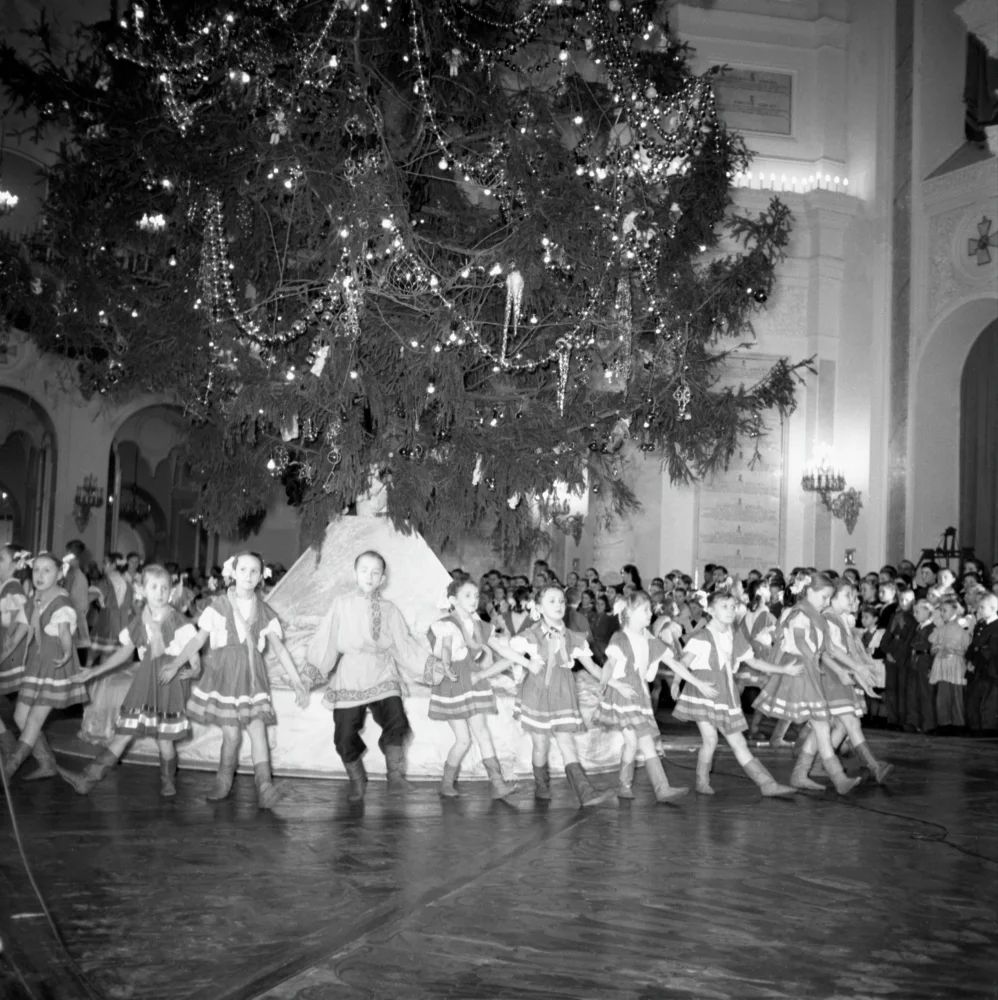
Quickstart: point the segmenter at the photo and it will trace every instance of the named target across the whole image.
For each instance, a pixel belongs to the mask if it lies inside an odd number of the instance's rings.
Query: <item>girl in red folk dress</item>
[[[696,790],[699,794],[714,795],[709,779],[719,732],[724,735],[738,762],[757,785],[763,796],[770,797],[792,794],[794,789],[779,784],[750,751],[743,735],[748,725],[742,712],[734,675],[742,662],[761,673],[793,676],[801,671],[798,665],[777,666],[757,658],[743,633],[732,628],[736,613],[736,600],[723,590],[716,590],[709,596],[707,607],[710,617],[707,624],[692,634],[685,648],[683,663],[689,671],[715,690],[713,695],[693,691],[690,683],[684,686],[673,713],[675,720],[697,722],[702,740],[697,766]]]
[[[624,740],[617,794],[619,798],[632,799],[636,755],[640,750],[658,802],[671,802],[687,794],[688,787],[671,787],[656,749],[659,731],[652,708],[648,684],[657,676],[660,663],[665,659],[675,672],[707,697],[713,697],[716,692],[710,684],[698,679],[673,657],[667,643],[651,634],[652,602],[644,591],[635,591],[618,603],[614,610],[623,627],[611,639],[606,648],[606,661],[602,670],[600,700],[592,722],[601,728],[621,730]]]
[[[96,588],[99,593],[99,610],[91,638],[91,647],[94,653],[106,656],[116,653],[120,647],[119,635],[128,625],[135,613],[135,591],[132,581],[124,574],[125,562],[119,553],[110,553],[104,558],[103,575]]]
[[[830,735],[833,748],[838,748],[847,736],[855,753],[871,773],[878,784],[885,784],[894,766],[877,760],[868,746],[859,721],[865,711],[866,701],[857,684],[871,697],[876,697],[873,692],[871,671],[853,631],[854,624],[853,613],[858,604],[857,593],[849,580],[841,580],[835,586],[830,604],[824,613],[826,624],[826,640],[821,659],[821,681],[832,722]],[[790,783],[798,789],[825,790],[824,786],[810,780],[809,774],[817,753],[817,739],[812,725],[800,748]]]
[[[91,662],[95,665],[117,653],[120,648],[119,637],[135,614],[135,591],[131,580],[123,574],[126,563],[119,553],[110,553],[104,558],[103,577],[92,591],[96,593],[99,610],[91,637]],[[116,722],[122,701],[138,669],[136,664],[134,669],[128,666],[92,685],[89,691],[90,699],[84,714],[79,737],[90,742],[107,745],[114,736]]]
[[[33,751],[41,766],[31,777],[45,777],[56,774],[54,759],[40,732],[52,708],[64,708],[85,702],[87,698],[86,687],[75,677],[77,665],[73,638],[77,625],[77,615],[67,594],[60,586],[64,565],[49,553],[40,553],[33,559],[32,574],[34,594],[30,625],[29,646],[15,711],[15,722],[20,730],[20,737],[15,750],[5,764],[6,777],[10,778]]]
[[[130,664],[137,650],[140,661],[125,695],[115,723],[114,737],[80,775],[60,768],[60,774],[79,794],[88,794],[118,762],[133,739],[147,737],[157,739],[160,758],[160,795],[172,798],[176,793],[177,756],[175,744],[191,735],[191,727],[186,715],[187,689],[186,679],[199,670],[197,653],[189,657],[190,669],[178,674],[185,661],[179,655],[197,636],[197,627],[169,605],[170,575],[163,566],[149,565],[142,570],[142,588],[146,606],[116,636],[118,650],[98,666],[83,670],[77,677],[87,682]]]
[[[514,650],[528,654],[538,668],[524,677],[513,716],[531,736],[533,747],[532,758],[536,799],[551,799],[549,760],[550,740],[555,739],[565,761],[566,774],[583,807],[592,807],[616,798],[614,790],[596,793],[578,759],[573,734],[584,731],[585,727],[579,706],[575,678],[572,671],[573,660],[578,660],[593,677],[601,680],[601,671],[594,661],[585,636],[566,628],[564,621],[566,606],[564,594],[560,587],[549,584],[540,589],[536,604],[541,619],[512,640],[511,645]]]
[[[850,779],[845,774],[832,746],[830,729],[833,716],[823,682],[822,656],[827,642],[827,622],[821,614],[830,603],[835,583],[823,574],[817,573],[812,576],[806,575],[798,580],[798,587],[803,589],[803,595],[780,626],[776,651],[780,663],[799,666],[799,670],[791,676],[771,678],[753,705],[772,717],[802,724],[810,723],[823,766],[839,794],[846,794],[860,782],[859,778]]]
[[[222,569],[224,577],[233,582],[225,595],[214,598],[198,619],[198,634],[180,654],[180,661],[188,659],[210,641],[210,648],[203,658],[203,676],[193,684],[186,712],[193,722],[221,727],[223,740],[215,788],[206,797],[208,801],[221,801],[229,795],[238,763],[238,755],[243,729],[249,733],[259,807],[272,808],[282,796],[278,787],[273,783],[266,727],[277,723],[263,654],[269,642],[286,673],[301,708],[308,704],[308,692],[285,645],[278,615],[256,594],[263,578],[264,563],[256,553],[244,552],[230,558]]]
[[[530,661],[518,654],[496,636],[493,626],[482,621],[478,616],[479,587],[471,580],[452,580],[447,589],[451,613],[430,626],[428,638],[445,668],[445,676],[433,687],[428,710],[428,718],[449,722],[456,739],[445,761],[440,793],[443,797],[457,797],[459,793],[454,785],[461,762],[474,738],[491,784],[493,798],[504,798],[515,791],[516,786],[504,781],[488,727],[487,716],[498,714],[496,698],[487,679],[509,668],[511,660],[528,668]],[[502,657],[493,662],[493,652]]]
[[[12,731],[14,724],[13,706],[8,696],[17,694],[23,675],[33,605],[25,592],[18,574],[26,568],[30,554],[10,545],[2,545],[0,549],[0,749],[5,756],[11,756],[16,748],[16,739]]]
[[[773,637],[778,622],[768,607],[773,596],[770,582],[765,578],[749,581],[746,588],[747,608],[745,614],[735,627],[741,630],[749,641],[756,656],[761,659],[767,659],[771,652]],[[762,689],[768,678],[743,667],[736,677],[740,688],[743,692],[749,688]],[[762,712],[753,712],[747,739],[757,739],[762,721],[765,717]]]

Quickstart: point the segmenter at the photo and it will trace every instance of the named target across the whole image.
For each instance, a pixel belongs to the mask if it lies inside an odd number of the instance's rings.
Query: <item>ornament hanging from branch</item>
[[[449,68],[449,73],[451,77],[457,77],[460,68],[468,59],[458,47],[453,47],[444,58]]]
[[[524,283],[523,276],[516,268],[508,274],[506,281],[506,301],[501,344],[500,359],[501,364],[506,363],[510,331],[516,340],[522,305],[522,298]]]
[[[670,207],[669,214],[670,226],[668,232],[669,238],[674,238],[676,234],[678,224],[683,216],[683,211],[678,202],[673,202]]]
[[[339,444],[339,439],[340,424],[338,420],[330,424],[325,435],[325,441],[328,448],[326,459],[330,466],[330,470],[323,488],[327,493],[332,488],[330,485],[332,477],[342,460],[342,453]]]
[[[561,338],[558,343],[558,381],[557,398],[560,415],[564,415],[571,356],[571,344]]]
[[[281,431],[282,440],[287,443],[299,437],[299,421],[298,414],[296,413],[282,422]]]
[[[658,230],[656,225],[645,217],[645,213],[640,213],[636,211],[632,211],[626,214],[621,223],[622,234],[625,241],[632,240],[634,247],[641,247],[648,248],[657,235]]]
[[[319,378],[322,374],[330,353],[330,348],[328,344],[322,344],[315,353],[315,358],[310,370],[312,375]]]
[[[281,138],[288,134],[288,127],[284,110],[278,109],[269,116],[268,123],[271,130],[269,140],[271,145],[276,145],[280,142]]]
[[[630,280],[626,274],[619,278],[615,305],[619,327],[620,352],[617,364],[620,377],[626,387],[630,379],[632,364],[632,343],[633,337],[632,306]]]
[[[692,394],[689,386],[684,380],[676,389],[673,396],[677,404],[677,410],[679,419],[686,421],[691,419],[688,409]]]
[[[350,340],[356,340],[360,333],[360,319],[359,310],[362,293],[349,274],[343,280],[343,303],[344,307],[339,319],[340,334]]]
[[[622,448],[625,442],[630,436],[630,425],[631,421],[630,417],[625,418],[621,417],[615,423],[610,434],[607,445],[607,451],[611,453],[616,453]]]

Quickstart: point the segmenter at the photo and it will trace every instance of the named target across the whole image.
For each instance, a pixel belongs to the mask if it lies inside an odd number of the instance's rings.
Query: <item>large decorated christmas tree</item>
[[[739,440],[763,434],[767,411],[792,409],[799,366],[781,361],[757,386],[718,388],[725,353],[751,339],[751,318],[768,297],[789,235],[790,212],[775,199],[760,217],[732,215],[731,178],[748,165],[744,143],[717,118],[710,75],[695,76],[660,7],[623,0],[335,0],[330,4],[295,0],[141,0],[117,18],[88,28],[69,54],[54,46],[43,24],[31,59],[3,51],[0,78],[19,109],[70,135],[49,178],[44,256],[4,270],[3,307],[44,349],[74,359],[86,393],[164,392],[181,402],[191,422],[189,462],[204,484],[199,512],[208,526],[226,530],[265,506],[278,478],[309,526],[322,526],[367,489],[373,473],[387,482],[389,515],[435,541],[486,524],[505,550],[529,540],[537,515],[567,490],[599,490],[618,511],[635,502],[619,470],[618,448],[626,437],[661,456],[675,482],[701,477],[726,464]]]

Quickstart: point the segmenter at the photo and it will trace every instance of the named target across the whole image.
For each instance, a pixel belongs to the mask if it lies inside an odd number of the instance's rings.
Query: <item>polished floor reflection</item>
[[[998,742],[880,735],[876,749],[899,766],[890,790],[864,786],[846,800],[827,795],[762,801],[729,754],[718,754],[714,799],[687,798],[677,807],[657,806],[642,773],[635,801],[592,813],[578,811],[563,780],[549,806],[535,804],[527,787],[509,804],[490,802],[485,785],[465,785],[461,800],[441,801],[429,784],[394,803],[375,782],[363,809],[349,806],[341,783],[297,780],[275,814],[256,812],[251,779],[240,777],[232,800],[212,807],[202,800],[210,775],[182,772],[179,798],[161,802],[153,769],[123,766],[85,800],[60,783],[16,781],[14,799],[28,855],[70,953],[106,998],[228,1000],[265,996],[271,1000],[634,998],[901,1000],[995,998],[998,979]],[[9,816],[0,817],[0,937],[37,996],[71,1000],[88,995],[52,939],[17,856]],[[692,778],[694,741],[670,753],[673,780]],[[791,758],[764,751],[766,765],[785,778]],[[15,998],[21,988],[4,965],[0,996]]]

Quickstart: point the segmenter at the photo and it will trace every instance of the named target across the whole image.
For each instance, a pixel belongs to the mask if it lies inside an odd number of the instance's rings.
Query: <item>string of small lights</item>
[[[536,19],[547,19],[556,9],[564,4],[564,0],[539,0],[529,6],[524,14],[511,21],[502,21],[486,16],[467,4],[462,4],[457,0],[451,0],[452,7],[457,10],[480,23],[501,31],[515,31],[520,30],[522,25],[530,24]]]
[[[453,3],[454,14],[443,8],[438,8],[439,15],[460,43],[475,53],[481,68],[490,68],[500,63],[512,71],[523,71],[521,67],[511,61],[513,55],[536,39],[556,10],[552,5],[543,2],[535,5],[518,21],[507,25],[484,18],[468,8]],[[501,31],[508,32],[511,38],[501,46],[489,46],[473,39],[469,33],[460,26],[456,16],[457,12],[473,16],[477,20]],[[552,59],[558,59],[557,53]]]

